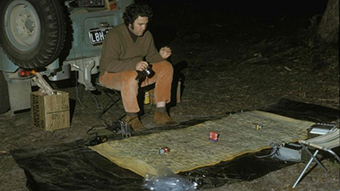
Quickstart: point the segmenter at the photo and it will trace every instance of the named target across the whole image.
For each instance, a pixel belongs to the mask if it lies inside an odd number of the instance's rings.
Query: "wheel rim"
[[[34,7],[28,2],[23,0],[21,1],[14,1],[10,3],[6,11],[5,16],[5,28],[6,34],[9,40],[14,47],[19,50],[25,52],[33,50],[37,45],[40,39],[41,31],[40,22],[39,17]]]

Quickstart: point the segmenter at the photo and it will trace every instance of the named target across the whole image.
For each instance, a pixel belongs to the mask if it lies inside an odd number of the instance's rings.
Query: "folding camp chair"
[[[339,129],[336,128],[331,131],[323,135],[306,140],[299,140],[299,142],[303,148],[310,156],[311,157],[309,161],[303,170],[293,186],[294,189],[300,181],[313,160],[326,172],[328,172],[326,168],[324,166],[316,157],[319,151],[325,151],[331,154],[340,162],[340,159],[338,155],[332,149],[336,148],[340,146],[339,139]],[[308,148],[312,149],[316,149],[313,155]]]
[[[103,115],[111,108],[114,106],[116,106],[118,110],[121,110],[124,114],[121,115],[118,119],[118,120],[122,119],[125,115],[124,109],[123,109],[116,104],[121,101],[121,98],[120,91],[116,90],[112,88],[107,87],[100,83],[97,83],[97,85],[101,86],[104,93],[109,99],[108,100],[104,105],[101,112],[99,116],[99,118]]]

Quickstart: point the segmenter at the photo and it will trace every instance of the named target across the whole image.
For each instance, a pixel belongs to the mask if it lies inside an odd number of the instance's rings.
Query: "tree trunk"
[[[324,43],[338,43],[339,41],[339,0],[328,0],[328,3],[324,14],[318,27],[317,31],[317,35],[319,40]]]

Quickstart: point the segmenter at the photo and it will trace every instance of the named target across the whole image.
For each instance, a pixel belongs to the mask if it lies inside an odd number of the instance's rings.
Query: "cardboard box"
[[[47,131],[52,131],[56,130],[70,127],[70,121],[69,98],[69,94],[65,92],[60,91],[56,91],[58,94],[48,95],[39,95],[38,92],[32,92],[30,97],[31,101],[31,113],[32,117],[33,125],[43,129]]]

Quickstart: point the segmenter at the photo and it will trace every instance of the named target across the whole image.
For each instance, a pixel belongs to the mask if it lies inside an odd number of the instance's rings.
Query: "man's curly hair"
[[[150,21],[151,17],[152,19],[153,13],[152,8],[145,4],[132,4],[127,7],[126,8],[125,13],[124,11],[123,17],[125,25],[133,24],[133,23],[139,16],[144,17],[148,17]]]

